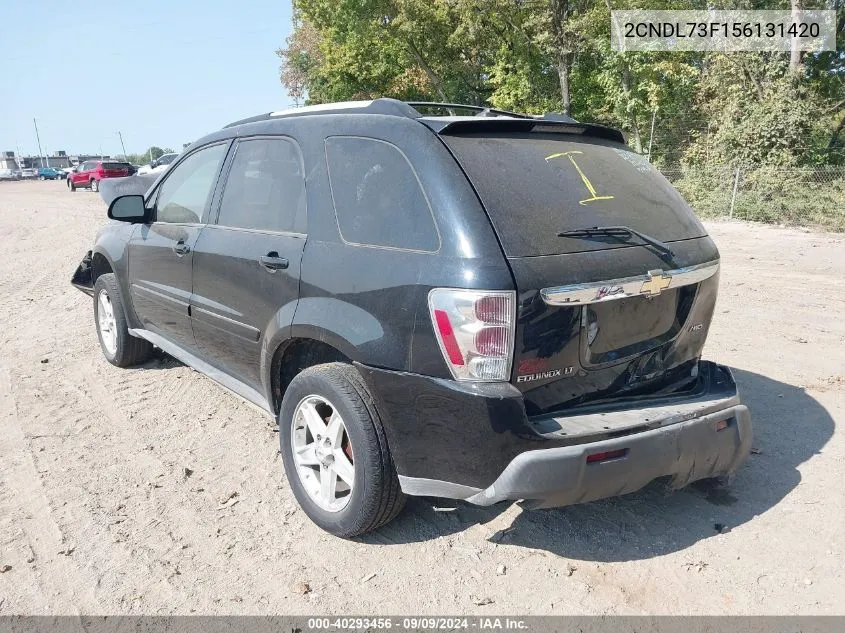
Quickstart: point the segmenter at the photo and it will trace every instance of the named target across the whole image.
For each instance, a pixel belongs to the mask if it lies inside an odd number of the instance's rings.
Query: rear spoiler
[[[451,120],[425,117],[420,120],[439,135],[481,134],[490,133],[533,133],[556,134],[575,134],[610,140],[624,144],[626,140],[622,132],[614,128],[596,124],[590,124],[540,119],[486,118]]]

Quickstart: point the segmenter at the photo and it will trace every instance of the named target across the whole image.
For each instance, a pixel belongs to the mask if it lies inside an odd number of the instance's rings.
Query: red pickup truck
[[[85,161],[73,171],[68,174],[67,181],[67,185],[70,190],[74,191],[78,188],[90,187],[92,191],[99,191],[99,181],[106,178],[126,177],[132,175],[134,170],[131,164],[123,162],[97,160]]]

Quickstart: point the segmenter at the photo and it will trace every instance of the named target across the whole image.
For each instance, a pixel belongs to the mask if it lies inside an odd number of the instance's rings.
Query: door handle
[[[189,253],[192,248],[184,242],[180,240],[173,248],[174,253],[178,256],[181,257]]]
[[[259,263],[268,271],[272,273],[278,270],[288,269],[289,263],[288,259],[279,256],[278,252],[272,251],[266,255],[259,258]]]

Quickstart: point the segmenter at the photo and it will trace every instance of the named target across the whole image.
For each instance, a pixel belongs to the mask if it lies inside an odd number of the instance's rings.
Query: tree
[[[836,52],[805,53],[796,66],[792,53],[753,53],[725,55],[700,52],[617,53],[610,49],[610,10],[615,9],[697,9],[712,5],[701,0],[362,0],[295,0],[294,31],[280,50],[282,82],[296,102],[315,103],[389,96],[404,100],[459,102],[532,113],[563,111],[580,120],[611,125],[627,131],[632,148],[642,152],[652,139],[647,134],[654,116],[661,142],[654,143],[653,160],[664,163],[712,161],[799,164],[834,160],[845,152],[845,41],[841,38]],[[798,0],[742,0],[745,7],[790,9]],[[840,30],[845,30],[845,0],[833,0]],[[735,6],[735,0],[715,0],[715,5]]]

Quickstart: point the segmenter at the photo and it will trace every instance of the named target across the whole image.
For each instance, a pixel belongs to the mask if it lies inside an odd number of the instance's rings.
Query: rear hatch
[[[447,126],[439,132],[473,184],[487,212],[513,274],[519,296],[512,381],[524,394],[528,415],[538,415],[587,404],[690,389],[696,380],[697,364],[715,304],[718,275],[718,252],[700,222],[678,192],[645,158],[627,149],[618,133],[604,128],[519,121],[491,121]],[[595,228],[600,231],[564,236],[559,234]]]

